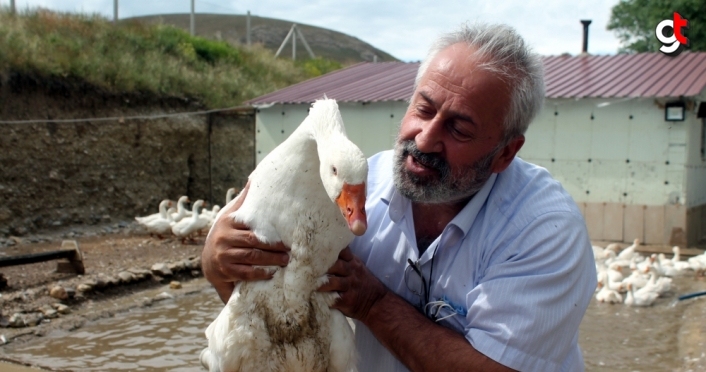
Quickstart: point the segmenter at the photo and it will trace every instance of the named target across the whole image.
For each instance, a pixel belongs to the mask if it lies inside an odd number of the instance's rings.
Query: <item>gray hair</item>
[[[541,109],[545,95],[543,66],[540,57],[531,51],[529,47],[518,33],[510,26],[498,24],[492,25],[481,23],[470,25],[464,24],[457,30],[442,35],[433,43],[426,58],[420,65],[415,81],[415,90],[430,63],[439,52],[452,45],[462,43],[474,49],[474,55],[483,61],[479,67],[495,73],[508,83],[511,89],[510,108],[505,117],[503,145],[516,136],[524,134],[532,120]]]

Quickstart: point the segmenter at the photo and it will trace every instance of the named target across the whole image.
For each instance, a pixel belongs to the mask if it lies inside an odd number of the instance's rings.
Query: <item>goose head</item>
[[[346,220],[350,231],[357,236],[363,235],[367,228],[367,224],[365,208],[366,193],[367,161],[362,152],[346,138],[342,136],[345,141],[341,141],[329,155],[321,158],[320,167],[320,174],[322,182],[330,199],[338,205],[343,216]]]
[[[366,182],[368,169],[366,158],[360,149],[347,138],[344,125],[336,100],[330,99],[322,99],[314,102],[305,121],[309,127],[316,142],[319,161],[320,175],[324,187],[330,199],[337,204],[348,225],[350,231],[359,236],[364,234],[367,228],[365,209]]]

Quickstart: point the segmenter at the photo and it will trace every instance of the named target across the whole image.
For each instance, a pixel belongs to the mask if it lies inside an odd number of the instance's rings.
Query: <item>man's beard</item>
[[[394,182],[397,189],[401,194],[414,202],[425,203],[446,203],[458,201],[469,198],[476,194],[490,177],[492,173],[492,160],[503,146],[499,146],[469,167],[454,172],[446,161],[436,154],[421,153],[413,140],[397,140],[395,147],[394,172]],[[406,170],[404,160],[410,155],[421,164],[438,172],[438,176],[420,177]]]

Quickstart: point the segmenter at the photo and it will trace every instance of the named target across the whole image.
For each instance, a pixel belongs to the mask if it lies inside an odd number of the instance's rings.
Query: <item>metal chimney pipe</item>
[[[588,54],[588,31],[589,25],[593,22],[590,20],[582,20],[580,21],[583,25],[583,39],[582,54]]]

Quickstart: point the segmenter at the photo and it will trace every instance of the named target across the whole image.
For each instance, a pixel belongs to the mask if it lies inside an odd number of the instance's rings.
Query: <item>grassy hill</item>
[[[345,65],[365,61],[373,62],[373,55],[377,56],[378,61],[398,61],[393,56],[349,35],[323,28],[297,23],[297,27],[302,33],[315,55],[340,62]],[[246,44],[246,15],[195,14],[195,35],[211,39],[220,39],[241,44]],[[251,15],[251,42],[259,43],[274,53],[280,46],[294,22]],[[135,20],[151,23],[161,23],[174,26],[189,31],[190,23],[190,14],[165,14],[160,15],[129,18],[125,21]],[[308,54],[298,38],[297,43],[297,58],[308,58]],[[291,58],[291,38],[279,56],[283,58]]]
[[[323,58],[301,60],[296,62],[283,58],[274,59],[274,53],[258,45],[248,48],[222,41],[190,36],[185,30],[169,25],[130,21],[121,22],[117,25],[98,15],[67,14],[41,10],[28,10],[12,16],[6,8],[0,7],[0,87],[12,76],[25,76],[34,82],[67,81],[73,86],[87,84],[107,93],[134,93],[196,100],[208,107],[226,107],[239,105],[244,101],[319,75],[341,67],[341,63]]]

